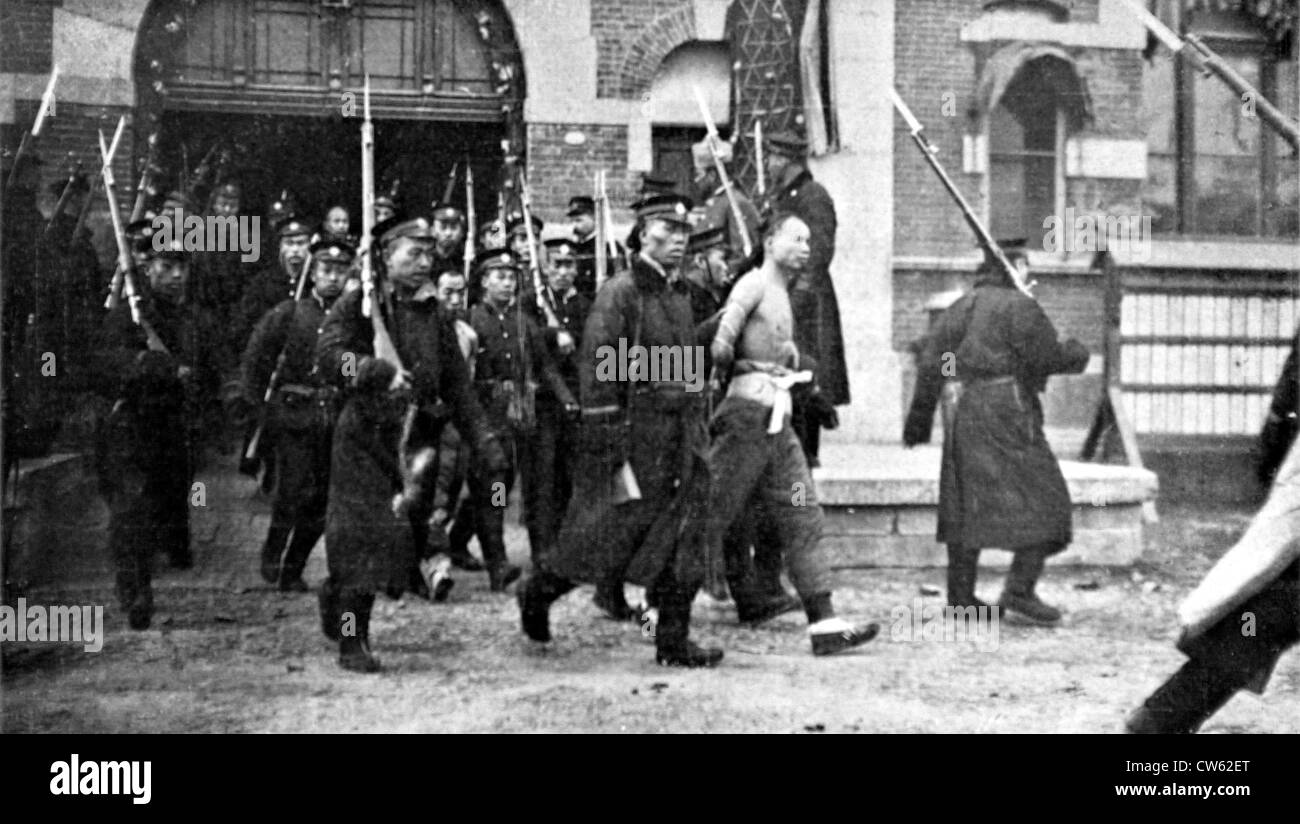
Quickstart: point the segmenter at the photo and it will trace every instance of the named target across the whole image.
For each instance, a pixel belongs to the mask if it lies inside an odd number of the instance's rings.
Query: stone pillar
[[[852,404],[839,410],[841,428],[823,435],[823,460],[834,460],[834,444],[870,441],[898,442],[902,424],[900,361],[892,347],[893,156],[894,115],[887,95],[894,76],[895,3],[891,0],[832,0],[828,3],[832,91],[840,133],[841,151],[810,161],[811,171],[833,196],[838,218],[837,247],[831,271],[841,311]]]

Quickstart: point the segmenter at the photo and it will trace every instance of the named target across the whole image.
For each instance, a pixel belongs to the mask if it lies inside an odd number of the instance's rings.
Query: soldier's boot
[[[140,568],[144,562],[138,561],[132,570],[119,570],[115,577],[115,586],[120,606],[127,616],[129,626],[136,630],[147,629],[150,625],[153,612],[153,601],[150,575],[147,569]]]
[[[605,580],[597,583],[593,602],[607,618],[617,621],[638,621],[640,617],[640,611],[635,609],[628,604],[625,597],[623,576],[621,570],[616,574],[612,574]]]
[[[331,578],[327,578],[321,583],[318,595],[318,600],[322,631],[329,640],[336,641],[341,640],[341,634],[342,608],[340,604],[340,593]]]
[[[369,642],[370,615],[375,595],[372,593],[347,592],[340,600],[343,619],[345,623],[349,617],[353,618],[351,626],[343,625],[339,645],[339,665],[345,669],[362,673],[374,673],[380,671],[381,665],[379,661],[371,652]]]
[[[281,592],[308,592],[309,588],[302,576],[311,552],[323,531],[323,527],[314,524],[306,527],[300,526],[295,528],[279,572],[278,587]]]
[[[701,647],[689,639],[690,608],[694,592],[676,583],[655,587],[659,615],[654,630],[656,650],[656,661],[660,666],[691,668],[716,667],[724,657],[723,649]]]
[[[282,557],[289,539],[292,528],[273,524],[269,529],[261,552],[260,573],[262,578],[269,584],[276,584],[279,580]]]
[[[1059,610],[1045,603],[1035,594],[1034,589],[1045,565],[1047,553],[1043,548],[1034,547],[1019,550],[1014,553],[1002,595],[998,603],[999,607],[1031,623],[1042,626],[1053,626],[1060,622],[1062,615]]]
[[[479,538],[488,572],[491,592],[497,593],[502,592],[511,584],[518,580],[522,573],[521,567],[509,563],[502,535],[502,516],[498,512],[494,520],[480,518]]]
[[[1126,720],[1126,732],[1133,734],[1194,734],[1205,721],[1226,704],[1239,688],[1239,679],[1231,678],[1223,667],[1214,668],[1198,657],[1188,661],[1172,676],[1144,701]]]
[[[978,561],[981,549],[977,548],[973,549],[950,543],[947,547],[948,560],[947,575],[947,602],[949,606],[987,608],[988,604],[977,598],[975,590],[978,568]]]
[[[544,568],[534,570],[517,591],[517,599],[520,609],[521,625],[524,632],[531,640],[544,643],[552,640],[549,624],[549,610],[552,603],[575,587],[572,582],[555,574]]]
[[[472,555],[468,549],[468,543],[475,533],[475,528],[472,510],[468,502],[462,502],[458,507],[453,517],[448,536],[450,546],[449,555],[454,566],[465,571],[482,571],[486,568],[484,564]]]

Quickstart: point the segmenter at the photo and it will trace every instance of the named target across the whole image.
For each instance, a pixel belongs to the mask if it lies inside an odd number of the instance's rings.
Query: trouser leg
[[[981,606],[975,594],[979,554],[981,550],[977,548],[970,548],[957,544],[948,544],[947,549],[948,560],[947,577],[947,597],[949,606]]]
[[[1217,664],[1206,658],[1195,658],[1188,661],[1147,699],[1140,710],[1128,720],[1129,732],[1143,734],[1184,734],[1196,732],[1205,721],[1226,704],[1247,679],[1248,674]]]
[[[674,574],[670,563],[655,581],[652,587],[659,612],[655,633],[656,648],[660,651],[678,652],[687,648],[690,626],[690,610],[697,587],[690,586],[684,582],[679,581]]]
[[[811,600],[824,595],[827,602],[832,588],[829,558],[821,539],[824,531],[824,516],[802,448],[792,429],[788,425],[777,437],[777,444],[771,470],[766,473],[762,485],[762,497],[780,546],[784,551],[785,560],[793,585],[807,609]]]
[[[710,547],[722,552],[726,562],[728,582],[739,607],[759,597],[749,551],[755,537],[751,519],[744,517],[770,461],[772,439],[765,431],[769,410],[754,404],[737,404],[718,411],[712,426],[714,438],[709,455],[710,472],[712,476],[707,539]]]

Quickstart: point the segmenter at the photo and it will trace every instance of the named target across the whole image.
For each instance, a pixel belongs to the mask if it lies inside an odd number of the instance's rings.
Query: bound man
[[[330,446],[335,410],[335,388],[320,375],[315,359],[315,346],[326,313],[343,291],[356,250],[344,240],[322,238],[311,246],[311,291],[299,300],[287,299],[268,312],[256,326],[242,358],[242,385],[245,402],[253,409],[261,407],[269,383],[275,379],[269,407],[262,412],[262,438],[274,443],[275,473],[279,480],[273,499],[270,525],[262,551],[260,570],[263,579],[283,592],[303,592],[309,589],[301,577],[311,551],[324,531],[329,475]]]
[[[1043,419],[1039,396],[1051,374],[1083,372],[1090,356],[1086,348],[1076,340],[1061,341],[1041,306],[1026,292],[1028,264],[1022,241],[1001,243],[1016,270],[1014,277],[987,251],[973,288],[943,313],[928,338],[917,368],[917,386],[902,438],[907,447],[929,441],[936,406],[949,378],[961,385],[946,389],[955,401],[945,413],[937,539],[948,548],[948,603],[955,607],[987,608],[974,594],[980,548],[995,547],[1013,552],[1013,559],[998,606],[1027,621],[1046,626],[1058,624],[1062,613],[1042,601],[1033,591],[1048,557],[1065,549],[1072,537],[1071,502],[1063,475],[1043,433]]]
[[[722,659],[722,650],[701,648],[689,640],[690,607],[705,571],[706,558],[702,541],[708,485],[704,397],[679,375],[647,376],[613,362],[617,352],[643,347],[691,358],[700,346],[686,288],[676,273],[686,249],[691,201],[669,195],[645,198],[635,206],[641,250],[630,271],[618,274],[599,291],[585,327],[578,363],[583,408],[578,477],[555,553],[529,577],[519,596],[523,631],[534,641],[550,641],[549,605],[581,581],[594,583],[625,579],[648,587],[661,612],[655,632],[656,660],[664,666],[715,666]]]
[[[449,417],[473,449],[482,474],[490,476],[506,469],[505,457],[474,396],[452,323],[438,308],[430,278],[434,237],[429,219],[394,219],[375,228],[375,249],[386,275],[371,293],[364,288],[345,293],[328,312],[315,352],[321,375],[347,392],[333,440],[326,525],[326,548],[329,577],[320,591],[322,630],[340,643],[340,665],[348,669],[372,673],[381,667],[369,648],[369,620],[376,589],[383,587],[400,594],[415,559],[423,553],[432,501],[405,499],[405,455],[436,448],[442,423]],[[392,340],[401,369],[376,348],[376,314]]]
[[[811,256],[805,272],[791,287],[790,295],[795,321],[795,341],[801,352],[815,359],[817,366],[816,380],[821,390],[817,398],[796,404],[794,415],[795,427],[811,465],[817,467],[821,428],[832,429],[839,425],[834,407],[850,403],[849,385],[839,310],[830,269],[835,250],[837,222],[833,201],[826,189],[814,180],[806,165],[808,142],[790,131],[771,134],[765,141],[765,163],[770,189],[768,214],[789,213],[797,215],[810,229]]]
[[[736,518],[764,517],[755,529],[779,536],[781,551],[807,617],[813,655],[824,656],[866,643],[878,634],[878,624],[854,625],[836,616],[832,603],[829,559],[821,542],[824,520],[805,455],[790,422],[791,390],[796,384],[812,382],[812,373],[802,370],[801,354],[794,343],[789,286],[806,268],[811,253],[808,227],[795,215],[774,215],[763,238],[764,264],[740,278],[728,298],[711,349],[716,369],[733,371],[725,398],[717,408],[712,423],[714,438],[709,455],[713,486],[710,502],[710,546],[719,547]],[[782,596],[765,603],[756,602],[760,595],[741,589],[733,592],[740,613],[777,613],[789,608]]]
[[[102,390],[114,405],[97,432],[96,464],[100,491],[109,508],[108,544],[116,572],[116,592],[132,629],[147,629],[153,613],[152,556],[161,549],[176,569],[192,565],[188,519],[193,473],[189,447],[198,423],[197,408],[215,392],[218,375],[210,355],[214,332],[203,314],[190,312],[184,303],[191,261],[178,240],[160,250],[148,246],[143,279],[135,277],[140,323],[135,322],[126,297],[107,317],[96,349]]]

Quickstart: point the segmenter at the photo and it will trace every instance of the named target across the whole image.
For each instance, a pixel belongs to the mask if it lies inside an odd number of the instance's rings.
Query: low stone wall
[[[940,450],[935,446],[906,450],[899,446],[865,446],[830,448],[822,457],[824,466],[814,471],[818,495],[826,514],[825,540],[836,568],[946,566],[946,548],[935,541]],[[1121,466],[1063,461],[1062,467],[1074,506],[1074,541],[1066,551],[1052,558],[1052,564],[1124,566],[1139,560],[1144,548],[1143,505],[1155,500],[1159,485],[1154,472]],[[981,564],[991,567],[1006,567],[1011,554],[992,550],[981,555]]]

